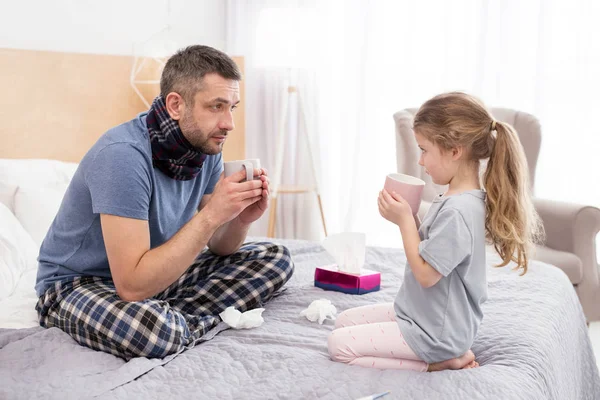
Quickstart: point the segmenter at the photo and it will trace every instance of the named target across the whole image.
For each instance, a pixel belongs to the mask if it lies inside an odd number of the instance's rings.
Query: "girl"
[[[514,261],[523,274],[527,272],[529,247],[541,234],[541,225],[531,202],[526,159],[517,135],[510,125],[495,120],[480,101],[466,94],[453,92],[436,96],[422,105],[415,116],[413,130],[422,153],[419,163],[436,184],[448,185],[447,192],[435,198],[419,229],[409,206],[400,195],[381,190],[378,200],[379,212],[383,217],[399,226],[407,259],[403,283],[393,304],[370,305],[351,309],[342,313],[337,320],[335,329],[328,338],[329,353],[334,361],[383,369],[405,369],[419,371],[470,368],[478,366],[471,348],[483,317],[482,305],[487,299],[485,240],[489,240],[502,258],[501,267]],[[479,172],[480,161],[489,158],[488,162],[481,188]]]

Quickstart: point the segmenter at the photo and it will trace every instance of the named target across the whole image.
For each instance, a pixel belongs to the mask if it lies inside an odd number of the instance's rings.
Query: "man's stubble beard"
[[[212,136],[205,135],[199,127],[196,124],[192,116],[185,114],[179,122],[180,128],[185,137],[196,150],[207,155],[215,155],[222,152],[223,142],[215,146],[210,142]],[[227,136],[228,132],[224,130],[220,135]]]

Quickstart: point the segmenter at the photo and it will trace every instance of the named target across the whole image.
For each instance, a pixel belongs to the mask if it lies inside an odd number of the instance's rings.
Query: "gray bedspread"
[[[318,243],[299,241],[281,241],[291,249],[296,265],[296,271],[285,292],[267,304],[262,327],[249,330],[225,330],[212,339],[169,359],[161,360],[136,359],[129,362],[79,346],[65,334],[55,329],[0,330],[0,399],[72,398],[131,399],[193,398],[202,399],[352,399],[388,390],[393,392],[383,399],[600,399],[600,381],[583,314],[573,287],[562,271],[549,265],[533,262],[529,273],[522,277],[508,268],[489,268],[489,299],[484,307],[485,317],[473,349],[481,367],[472,370],[425,373],[374,370],[332,362],[327,353],[326,338],[333,325],[332,320],[320,325],[299,315],[314,299],[327,298],[340,310],[371,303],[392,301],[402,281],[405,258],[400,250],[376,248],[368,249],[366,263],[368,267],[382,272],[382,289],[378,292],[360,296],[324,291],[313,286],[314,267],[333,262]],[[489,264],[498,258],[488,256]]]

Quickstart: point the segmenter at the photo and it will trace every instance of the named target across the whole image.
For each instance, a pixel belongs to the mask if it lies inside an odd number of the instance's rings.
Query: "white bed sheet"
[[[12,295],[0,301],[0,328],[15,329],[20,329],[34,327],[39,325],[35,308],[37,301],[37,297],[34,288],[37,270],[29,270],[23,275]]]
[[[79,164],[43,159],[0,159],[0,209],[0,227],[0,231],[4,236],[4,245],[0,251],[16,252],[21,256],[6,257],[4,264],[0,263],[0,267],[8,269],[3,271],[5,279],[13,278],[15,282],[5,281],[4,292],[0,293],[0,328],[28,328],[38,326],[36,309],[37,297],[34,289],[37,270],[37,256],[41,242],[57,211],[67,186]]]

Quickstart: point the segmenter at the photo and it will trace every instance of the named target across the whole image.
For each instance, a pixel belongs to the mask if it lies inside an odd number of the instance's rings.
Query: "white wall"
[[[225,46],[225,0],[70,0],[0,0],[0,47],[87,53],[131,55],[134,49],[143,51],[148,47],[139,45],[168,25],[171,27],[169,34],[156,36],[163,40],[167,39],[175,41],[177,47],[193,44],[206,44],[223,50]]]

